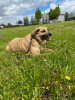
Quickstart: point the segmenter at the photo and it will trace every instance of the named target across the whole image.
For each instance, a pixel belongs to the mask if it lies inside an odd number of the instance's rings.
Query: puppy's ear
[[[38,33],[40,29],[37,29],[35,33],[35,34],[39,34]]]
[[[34,35],[38,34],[38,33],[40,29],[38,28],[36,28],[32,33],[32,35]]]

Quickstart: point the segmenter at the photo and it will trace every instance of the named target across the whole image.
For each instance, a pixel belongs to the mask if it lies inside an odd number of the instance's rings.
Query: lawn
[[[75,21],[68,21],[66,22],[61,22],[48,24],[36,25],[30,26],[26,26],[11,28],[0,29],[1,38],[0,39],[0,100],[75,100]],[[39,27],[42,26],[47,26],[52,34],[51,39],[51,41],[49,41],[44,44],[44,48],[47,48],[47,50],[43,50],[39,56],[32,57],[34,56],[31,55],[26,55],[22,53],[19,52],[15,54],[11,52],[7,52],[5,49],[9,41],[16,37],[23,37],[32,32],[35,28]],[[49,51],[49,49],[52,49],[52,52]]]

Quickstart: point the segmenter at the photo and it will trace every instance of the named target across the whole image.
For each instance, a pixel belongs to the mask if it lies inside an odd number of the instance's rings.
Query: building
[[[65,20],[65,14],[60,14],[58,18],[58,23],[59,21],[64,22]]]
[[[1,29],[3,29],[3,26],[0,26]]]
[[[65,14],[60,14],[58,18],[59,19],[56,19],[50,20],[50,23],[57,22],[64,22],[65,20]]]

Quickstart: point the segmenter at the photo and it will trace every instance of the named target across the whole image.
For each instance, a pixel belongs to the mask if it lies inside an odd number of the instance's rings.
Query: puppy
[[[42,49],[43,44],[47,41],[51,40],[52,39],[48,37],[52,35],[47,27],[38,27],[40,28],[36,28],[33,32],[29,34],[25,37],[21,38],[16,38],[9,42],[6,48],[7,51],[18,52],[22,52],[30,54],[36,55],[40,54],[40,52]]]

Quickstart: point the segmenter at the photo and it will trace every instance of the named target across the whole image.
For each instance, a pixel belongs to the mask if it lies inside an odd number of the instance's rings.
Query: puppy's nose
[[[53,33],[49,33],[49,36],[53,35],[51,34]]]

